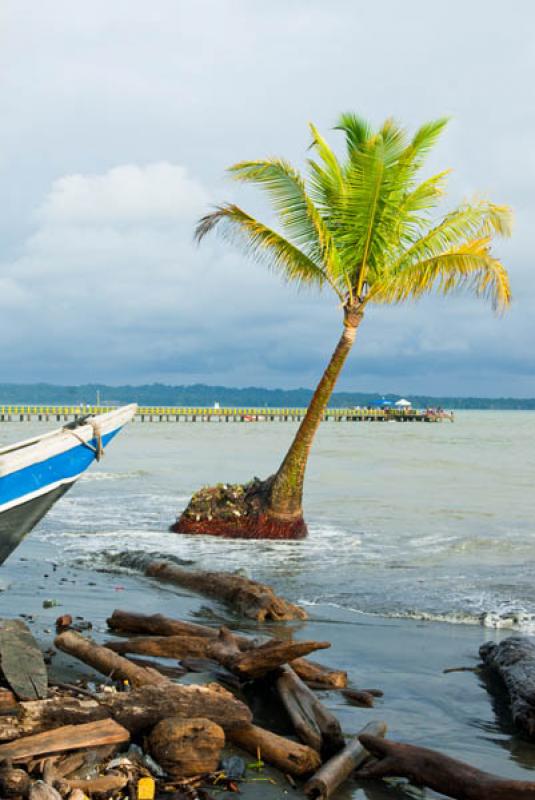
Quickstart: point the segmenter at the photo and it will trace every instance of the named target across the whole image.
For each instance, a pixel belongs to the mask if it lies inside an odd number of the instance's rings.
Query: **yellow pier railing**
[[[278,421],[295,422],[302,420],[306,412],[306,408],[200,407],[156,406],[139,406],[135,420],[142,422],[270,422]],[[345,422],[431,422],[454,421],[453,413],[431,410],[364,408],[328,408],[323,417],[324,421]],[[94,415],[112,411],[117,406],[75,405],[22,405],[0,405],[0,422],[22,421],[69,421],[88,414]]]

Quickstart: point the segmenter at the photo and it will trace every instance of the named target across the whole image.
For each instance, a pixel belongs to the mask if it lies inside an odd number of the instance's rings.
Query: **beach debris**
[[[137,786],[137,793],[136,791],[137,800],[154,800],[156,787],[155,780],[151,777],[143,777],[139,779]]]
[[[60,602],[54,599],[45,599],[42,604],[43,609],[49,609],[61,606]],[[44,576],[47,577],[49,576]]]
[[[46,697],[48,689],[48,673],[42,652],[25,622],[15,619],[13,620],[0,620],[0,666],[5,679],[15,694],[20,699],[37,699]]]
[[[238,756],[230,756],[223,759],[221,763],[221,768],[229,779],[234,780],[239,780],[244,778],[247,767],[244,760]]]
[[[223,729],[215,723],[205,718],[184,719],[177,717],[172,717],[163,720],[156,725],[149,737],[149,746],[151,754],[172,778],[188,777],[216,771],[225,742],[225,735]]]
[[[0,797],[7,798],[27,796],[30,788],[30,779],[26,771],[19,768],[13,768],[11,762],[0,766]]]
[[[384,693],[380,690],[374,689],[364,689],[360,690],[350,689],[343,689],[341,693],[351,704],[360,707],[366,707],[370,708],[374,706],[375,698],[382,697]]]
[[[226,572],[194,570],[186,568],[165,560],[156,560],[145,563],[144,570],[145,575],[186,588],[204,595],[217,598],[230,605],[243,616],[260,622],[302,619],[307,619],[307,614],[304,609],[276,595],[269,586],[235,574]]]
[[[52,786],[42,781],[38,781],[32,783],[29,793],[29,800],[63,800],[61,794]]]
[[[251,642],[249,650],[241,651],[238,639],[226,628],[221,628],[217,638],[211,638],[190,636],[140,637],[129,640],[109,642],[105,645],[116,653],[130,653],[171,658],[199,657],[213,659],[240,677],[248,679],[259,678],[273,671],[278,667],[316,650],[331,647],[329,642],[310,642],[270,640],[254,648]]]
[[[147,634],[157,636],[190,636],[212,638],[216,638],[219,632],[218,628],[173,619],[160,614],[148,615],[121,610],[115,610],[107,622],[110,629],[119,634]],[[306,682],[312,682],[325,688],[342,688],[347,686],[347,672],[339,670],[334,670],[305,658],[295,658],[291,663],[292,669]],[[237,643],[242,651],[250,648],[254,643],[252,639],[242,635],[234,634]]]
[[[391,777],[407,778],[413,785],[421,787],[425,786],[443,795],[459,800],[528,800],[535,797],[535,782],[520,781],[503,779],[477,769],[463,762],[451,758],[431,749],[395,742],[367,734],[361,734],[359,738],[362,746],[378,760],[359,769],[354,775],[358,780]]]
[[[353,771],[363,764],[365,760],[369,758],[369,754],[360,741],[359,736],[366,734],[384,738],[388,727],[384,721],[368,723],[359,734],[349,741],[341,751],[323,764],[320,768],[307,782],[304,787],[305,794],[312,800],[328,800],[336,789],[348,778]]]
[[[298,737],[305,743],[322,754],[322,758],[329,758],[340,751],[345,745],[340,725],[336,718],[317,698],[309,687],[301,680],[289,665],[282,667],[276,685],[279,696],[289,715]]]
[[[513,636],[503,640],[498,644],[491,642],[487,642],[480,647],[479,654],[485,667],[500,676],[509,696],[512,716],[515,724],[526,734],[531,737],[535,737],[535,642],[527,637]],[[495,686],[489,684],[489,689],[495,690]]]
[[[73,623],[73,617],[69,614],[65,614],[58,617],[55,622],[56,628],[59,631],[66,629],[71,627]]]

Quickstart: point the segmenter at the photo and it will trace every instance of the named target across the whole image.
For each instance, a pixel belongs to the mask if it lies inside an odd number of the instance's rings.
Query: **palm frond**
[[[213,212],[200,219],[195,232],[195,238],[199,242],[209,233],[215,229],[225,238],[237,243],[246,253],[283,276],[285,280],[304,286],[316,286],[320,288],[328,282],[342,300],[340,294],[321,265],[317,264],[295,245],[273,229],[263,224],[234,204],[226,204],[217,207]]]
[[[335,282],[339,271],[337,262],[338,256],[331,234],[314,202],[308,194],[303,180],[298,172],[287,162],[281,159],[240,162],[229,169],[236,180],[258,184],[268,192],[285,232],[291,241],[314,262],[322,264]]]
[[[349,158],[353,156],[355,152],[360,151],[367,141],[368,142],[372,134],[372,129],[368,122],[354,113],[345,112],[341,115],[335,129],[345,133],[347,150]]]
[[[449,121],[449,117],[444,117],[423,124],[416,132],[413,137],[410,146],[414,154],[414,159],[420,167],[427,155],[434,147]]]
[[[477,295],[489,299],[495,309],[502,311],[511,303],[511,293],[508,275],[502,263],[490,254],[490,237],[482,237],[465,243],[451,250],[406,266],[396,273],[388,274],[373,285],[368,297],[368,302],[383,303],[399,303],[411,299],[415,300],[434,290],[445,295],[461,289],[469,289]]]
[[[440,255],[451,248],[468,240],[496,234],[503,235],[509,235],[511,231],[512,213],[510,208],[506,206],[498,206],[481,199],[473,204],[465,203],[447,215],[436,225],[430,229],[408,248],[391,266],[393,272],[407,264]]]

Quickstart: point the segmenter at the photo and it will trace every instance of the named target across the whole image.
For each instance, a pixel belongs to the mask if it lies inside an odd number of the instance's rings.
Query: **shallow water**
[[[59,609],[42,609],[43,597],[58,599],[64,611],[93,619],[96,637],[105,637],[105,619],[116,606],[195,619],[207,602],[133,574],[118,575],[112,556],[123,551],[141,550],[193,560],[201,568],[246,569],[253,577],[273,583],[281,593],[310,605],[311,622],[296,627],[299,637],[331,640],[333,649],[321,652],[321,661],[346,670],[357,686],[376,685],[386,693],[373,711],[349,707],[340,696],[329,692],[323,700],[335,711],[347,733],[356,733],[370,718],[386,718],[392,737],[436,748],[503,776],[531,778],[535,761],[535,748],[513,734],[507,713],[493,705],[481,680],[471,672],[443,675],[443,668],[476,664],[479,645],[488,638],[502,638],[511,626],[529,632],[535,631],[535,588],[533,584],[535,500],[533,494],[535,414],[516,412],[458,412],[455,424],[324,424],[316,442],[307,479],[305,506],[311,534],[307,540],[293,543],[235,541],[174,535],[166,530],[193,491],[202,484],[268,475],[276,466],[295,429],[288,423],[231,424],[133,423],[111,446],[101,464],[95,465],[55,507],[0,570],[0,580],[12,585],[1,597],[3,614],[28,613],[47,642]],[[350,784],[336,797],[375,800],[409,796],[377,785],[359,789]],[[43,425],[13,423],[0,426],[0,442],[15,441],[46,429]],[[432,619],[471,624],[434,624]]]
[[[59,548],[65,560],[83,559],[92,564],[106,560],[106,553],[135,548],[163,552],[194,560],[204,567],[244,568],[260,580],[274,581],[281,591],[306,603],[322,603],[383,615],[435,619],[535,631],[535,494],[532,487],[535,470],[535,414],[528,412],[458,412],[455,424],[421,424],[327,423],[321,428],[311,459],[306,485],[305,508],[311,534],[307,540],[293,543],[223,541],[204,537],[181,537],[166,531],[194,489],[206,483],[247,480],[255,474],[265,476],[274,470],[295,429],[290,423],[134,423],[112,444],[103,462],[93,467],[43,521],[32,536]],[[15,441],[44,426],[14,423],[0,427],[0,441]]]

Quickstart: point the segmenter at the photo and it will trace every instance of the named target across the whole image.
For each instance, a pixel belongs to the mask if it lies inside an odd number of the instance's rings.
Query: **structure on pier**
[[[297,422],[302,420],[306,412],[306,408],[248,408],[139,406],[135,419],[142,422],[245,422]],[[409,408],[328,408],[323,415],[324,422],[432,422],[453,421],[454,417],[453,413],[430,409],[420,410]],[[1,405],[0,410],[0,422],[21,421],[69,421],[82,416],[106,413],[114,410],[114,406],[64,405],[51,406],[31,405]]]

